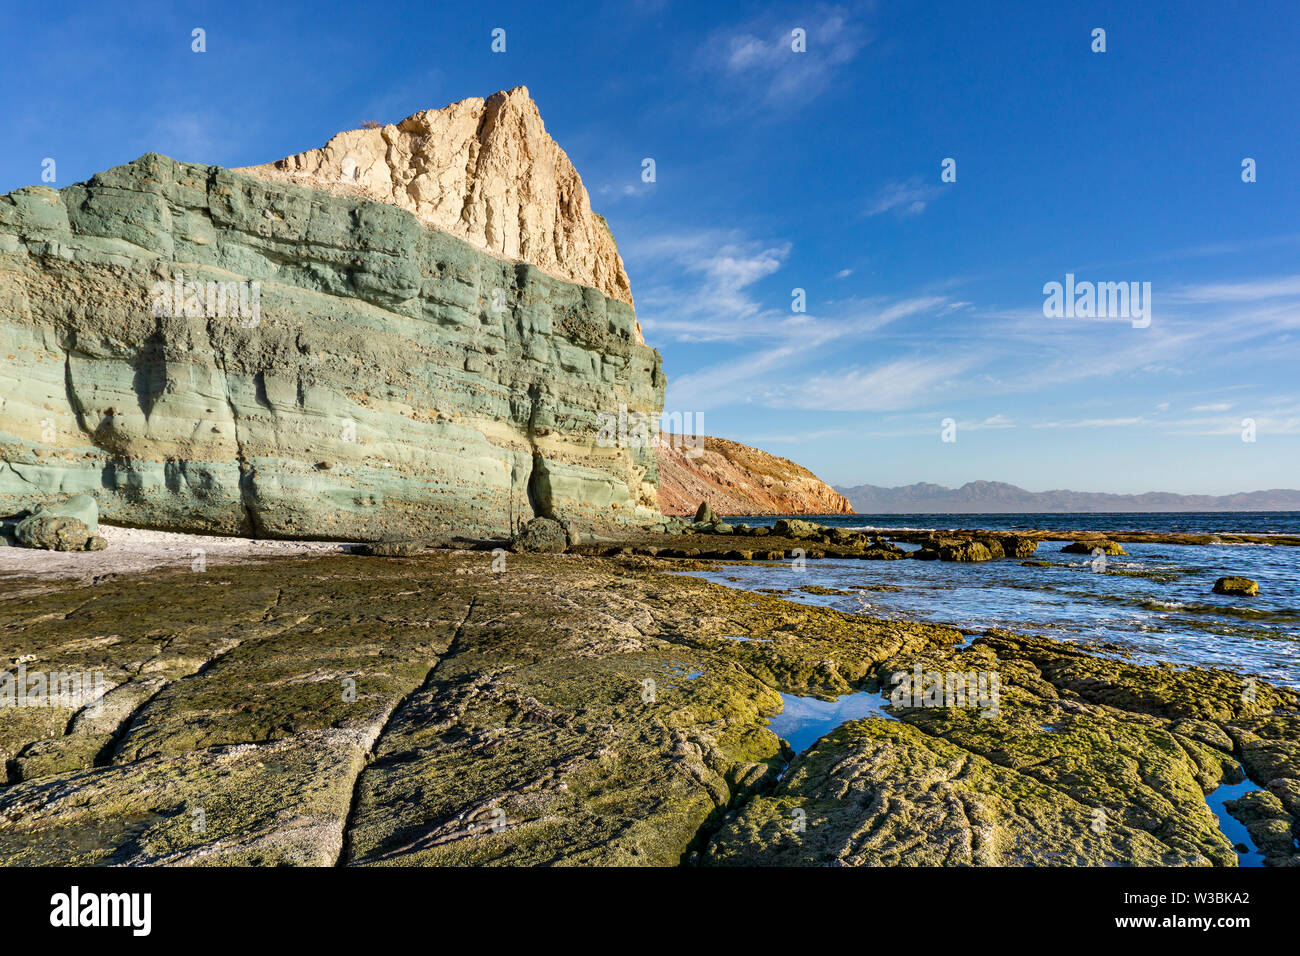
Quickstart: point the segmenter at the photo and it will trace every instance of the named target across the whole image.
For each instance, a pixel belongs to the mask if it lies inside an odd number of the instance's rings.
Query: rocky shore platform
[[[706,566],[691,556],[443,550],[390,557],[334,554],[179,567],[0,593],[0,672],[101,673],[106,694],[89,705],[14,707],[0,718],[0,864],[415,865],[475,864],[742,865],[1236,865],[1239,856],[1206,803],[1205,793],[1246,773],[1262,788],[1243,798],[1237,811],[1271,865],[1294,865],[1300,804],[1300,701],[1294,693],[1216,670],[1142,666],[1043,638],[994,631],[973,640],[940,625],[883,621],[800,604],[666,572]],[[997,674],[1001,697],[996,718],[966,707],[909,706],[842,724],[797,756],[766,726],[788,695],[827,698],[879,687],[919,666],[924,672]],[[695,536],[658,535],[678,548]]]

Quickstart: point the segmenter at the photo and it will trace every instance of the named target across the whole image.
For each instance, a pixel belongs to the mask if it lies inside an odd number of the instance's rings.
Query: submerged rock
[[[1237,576],[1225,576],[1217,579],[1212,587],[1213,593],[1226,595],[1247,596],[1259,596],[1259,585],[1255,580]]]
[[[1300,864],[1300,854],[1296,847],[1296,836],[1292,828],[1298,824],[1275,794],[1267,790],[1248,791],[1237,799],[1225,802],[1224,807],[1234,817],[1245,825],[1253,841],[1266,858],[1266,862],[1279,866],[1289,865],[1293,857]]]

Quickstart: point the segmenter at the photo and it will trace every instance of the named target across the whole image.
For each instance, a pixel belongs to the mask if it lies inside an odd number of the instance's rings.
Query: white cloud
[[[916,215],[924,211],[928,203],[940,194],[942,190],[939,186],[923,183],[917,176],[905,181],[893,182],[884,186],[866,208],[866,215],[870,217],[893,211],[900,215]]]
[[[1249,280],[1241,282],[1213,283],[1191,286],[1169,293],[1170,300],[1190,304],[1213,304],[1260,301],[1278,298],[1300,297],[1300,274],[1278,278]]]
[[[974,356],[944,357],[931,356],[898,359],[869,369],[856,367],[816,374],[797,384],[781,386],[771,391],[766,403],[772,406],[814,410],[855,412],[893,410],[909,407],[918,399],[930,400],[953,385],[955,377],[971,368],[979,360]]]
[[[736,230],[699,230],[658,235],[624,242],[623,256],[633,274],[648,276],[649,282],[637,290],[637,309],[644,330],[683,341],[720,341],[786,334],[790,327],[804,323],[806,317],[762,303],[751,292],[752,285],[780,270],[791,250],[790,243],[752,240]]]
[[[821,5],[810,10],[793,8],[788,13],[770,12],[736,27],[717,30],[707,37],[696,57],[706,70],[717,74],[722,82],[754,107],[796,105],[813,99],[827,87],[837,69],[853,60],[868,41],[867,31],[843,7]],[[796,27],[806,32],[806,52],[793,50],[793,31]]]
[[[976,422],[958,422],[958,431],[974,431],[996,429],[1007,429],[1016,427],[1015,423],[1007,416],[998,414]]]

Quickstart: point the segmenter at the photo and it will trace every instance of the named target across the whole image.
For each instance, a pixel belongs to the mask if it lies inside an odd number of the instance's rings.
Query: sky
[[[838,485],[1001,480],[1032,489],[1219,494],[1300,485],[1300,17],[1296,2],[893,2],[774,4],[632,0],[604,3],[244,3],[20,4],[0,0],[0,193],[40,182],[47,169],[63,187],[149,152],[228,167],[261,163],[322,145],[336,132],[525,84],[551,133],[571,158],[620,245],[647,342],[661,351],[669,383],[665,411],[712,433],[789,457]],[[1075,283],[1136,283],[1150,293],[1147,315],[1047,316],[1045,287]]]

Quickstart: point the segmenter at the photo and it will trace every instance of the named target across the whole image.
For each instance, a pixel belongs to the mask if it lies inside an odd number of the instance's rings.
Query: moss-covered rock
[[[1297,764],[1296,694],[1217,671],[1150,667],[1093,656],[1078,646],[997,631],[964,648],[960,631],[938,625],[876,620],[666,573],[669,563],[628,555],[516,554],[435,551],[387,561],[345,555],[119,578],[84,587],[15,594],[0,600],[0,665],[103,672],[107,692],[96,708],[15,709],[0,720],[0,752],[11,768],[0,794],[0,863],[371,864],[654,864],[690,862],[1083,863],[1234,864],[1235,857],[1201,797],[1243,764],[1290,819]],[[969,708],[894,707],[895,721],[873,718],[844,725],[801,755],[777,783],[792,753],[766,724],[782,707],[781,693],[828,698],[881,685],[917,665],[926,670],[997,673],[1001,699],[992,719]]]
[[[1213,593],[1225,595],[1247,596],[1251,597],[1259,595],[1259,586],[1257,582],[1248,578],[1236,576],[1219,577],[1215,582],[1212,589]]]

